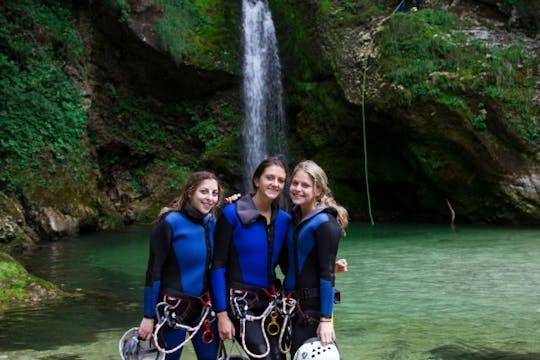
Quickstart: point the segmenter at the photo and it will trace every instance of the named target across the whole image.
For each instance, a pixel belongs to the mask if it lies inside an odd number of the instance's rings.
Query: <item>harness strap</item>
[[[264,327],[266,318],[273,312],[276,306],[276,299],[275,290],[273,293],[267,289],[236,289],[230,288],[230,301],[233,314],[240,321],[240,336],[243,349],[250,357],[259,359],[267,356],[270,352],[270,343]],[[245,340],[246,328],[246,321],[260,321],[261,328],[261,332],[263,335],[266,347],[266,351],[261,354],[255,354],[249,350]],[[271,300],[263,312],[259,315],[248,314],[247,312],[250,307],[258,301],[261,295],[268,296]],[[274,323],[272,323],[272,328],[274,327]]]
[[[258,316],[247,314],[244,318],[240,318],[241,332],[240,336],[242,340],[242,346],[248,355],[254,358],[263,358],[267,356],[270,352],[270,345],[269,340],[264,328],[264,321],[273,309],[275,304],[271,302],[262,314]],[[254,354],[249,350],[245,341],[245,327],[246,321],[256,321],[261,319],[261,331],[265,340],[266,350],[263,354]]]
[[[230,285],[230,289],[234,290],[247,291],[247,292],[259,295],[264,295],[269,298],[275,297],[278,293],[276,288],[273,286],[269,288],[263,288],[249,285],[238,282],[232,282]]]
[[[186,295],[179,298],[172,297],[165,295],[164,300],[156,305],[156,316],[159,321],[154,330],[152,336],[154,344],[157,350],[162,353],[167,354],[173,353],[179,350],[195,336],[203,324],[206,324],[207,328],[203,334],[203,341],[213,342],[215,336],[208,337],[207,331],[209,328],[209,322],[208,317],[211,311],[211,304],[209,300],[204,301],[202,297],[198,297],[198,298]],[[201,302],[203,306],[201,312],[200,320],[198,324],[192,327],[187,325],[175,322],[174,324],[170,324],[170,320],[168,314],[173,310],[177,308],[182,301],[182,298],[188,301],[192,301],[196,299]],[[171,328],[186,330],[190,335],[181,343],[172,349],[166,349],[159,345],[158,336],[161,329],[168,322]],[[174,305],[169,304],[166,300],[177,300]],[[162,312],[162,316],[159,308],[163,308]],[[188,303],[188,309],[191,307]],[[208,294],[204,294],[203,297],[207,295]]]
[[[289,296],[284,296],[280,301],[281,307],[278,309],[283,318],[283,322],[280,334],[278,343],[280,351],[284,354],[289,353],[292,345],[290,341],[288,345],[284,345],[284,340],[285,332],[288,331],[289,339],[291,339],[292,331],[290,324],[288,324],[297,304],[297,301]]]
[[[320,297],[320,288],[300,288],[302,289],[297,289],[293,291],[292,292],[292,297],[301,300],[313,299],[314,298]]]
[[[308,315],[304,312],[303,311],[301,307],[301,301],[299,300],[296,305],[296,309],[298,313],[302,318],[305,321],[312,324],[316,324],[319,323],[319,319]]]

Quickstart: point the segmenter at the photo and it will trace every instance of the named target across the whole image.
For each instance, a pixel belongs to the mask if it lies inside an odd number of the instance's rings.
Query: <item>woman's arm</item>
[[[144,339],[149,339],[152,333],[154,324],[155,309],[158,299],[163,269],[165,262],[170,250],[172,231],[168,223],[162,219],[152,227],[150,239],[150,244],[149,255],[146,273],[144,292],[144,313],[143,318],[139,327],[139,336]]]
[[[232,238],[233,228],[224,214],[218,219],[214,235],[214,245],[213,262],[210,277],[210,284],[212,299],[212,303],[215,311],[219,312],[227,310],[227,296],[226,271]]]

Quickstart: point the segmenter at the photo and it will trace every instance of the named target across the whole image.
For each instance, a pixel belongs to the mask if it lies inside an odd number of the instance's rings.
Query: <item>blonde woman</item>
[[[326,345],[334,342],[336,338],[332,318],[335,295],[334,283],[336,258],[339,241],[348,223],[348,214],[346,209],[336,203],[331,193],[328,183],[328,179],[323,169],[310,159],[299,163],[293,171],[289,190],[289,194],[294,207],[292,212],[294,226],[290,227],[287,243],[287,247],[289,265],[284,282],[285,291],[291,294],[297,300],[296,315],[292,320],[292,338],[291,355],[295,354],[298,348],[307,340],[314,337],[319,337],[322,344]]]

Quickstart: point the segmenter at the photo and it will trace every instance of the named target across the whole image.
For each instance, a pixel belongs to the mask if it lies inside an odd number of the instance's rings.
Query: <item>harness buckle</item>
[[[278,322],[277,323],[278,314],[275,310],[270,313],[270,318],[271,318],[270,322],[268,324],[266,329],[269,335],[274,336],[278,334],[281,328]]]

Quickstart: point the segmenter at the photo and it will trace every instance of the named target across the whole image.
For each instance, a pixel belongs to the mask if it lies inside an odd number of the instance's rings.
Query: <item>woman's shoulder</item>
[[[222,214],[233,214],[235,213],[236,203],[232,203],[224,206],[221,211]]]
[[[226,205],[222,208],[218,217],[218,221],[226,221],[230,223],[234,223],[236,222],[238,218],[236,208],[236,203],[232,203]]]
[[[287,221],[291,221],[292,220],[292,216],[287,212],[285,210],[279,209],[277,217],[283,219]]]

